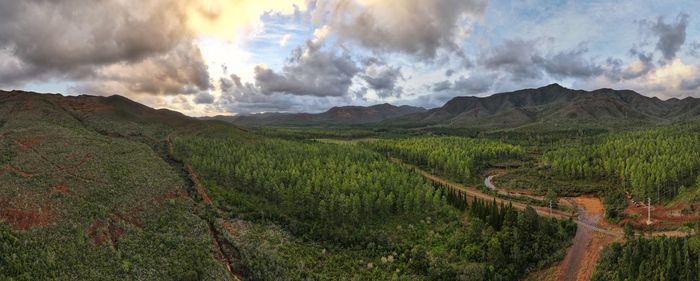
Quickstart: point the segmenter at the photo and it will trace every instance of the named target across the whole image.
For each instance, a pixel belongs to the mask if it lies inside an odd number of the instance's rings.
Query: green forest
[[[567,177],[583,179],[613,179],[633,194],[641,198],[651,197],[656,200],[673,198],[687,187],[694,185],[700,164],[700,135],[697,134],[697,125],[678,125],[665,127],[607,135],[596,139],[592,143],[583,145],[573,145],[545,153],[543,160],[557,173]]]
[[[207,138],[179,138],[174,141],[177,157],[194,166],[202,178],[222,188],[234,187],[237,191],[260,197],[277,209],[282,210],[280,214],[266,214],[294,218],[299,223],[298,227],[312,229],[315,234],[338,236],[345,232],[331,233],[331,225],[353,225],[361,221],[376,221],[390,215],[444,212],[444,196],[421,177],[386,160],[377,153],[346,146],[270,139],[249,143],[241,143],[234,139],[222,140]]]
[[[595,281],[644,280],[672,281],[677,280],[700,280],[700,236],[692,237],[664,237],[648,239],[640,238],[630,240],[623,244],[616,243],[605,248],[592,278]]]
[[[282,235],[263,231],[248,240],[235,239],[234,243],[245,252],[245,262],[256,271],[247,271],[246,275],[266,279],[260,268],[269,268],[268,272],[282,272],[292,280],[301,279],[311,273],[314,279],[333,280],[344,276],[335,269],[344,268],[357,273],[360,279],[440,280],[512,280],[561,259],[565,248],[576,227],[574,222],[540,218],[532,208],[520,213],[511,207],[479,201],[469,204],[457,200],[442,187],[432,185],[408,168],[393,163],[381,154],[353,145],[343,145],[270,139],[252,142],[224,139],[185,137],[174,139],[177,158],[193,166],[205,184],[219,209],[226,210],[226,220],[243,220],[258,224],[283,226],[276,233],[288,232],[297,238],[281,243],[274,250],[258,249],[250,244],[271,243],[268,239]],[[299,250],[300,246],[324,248],[324,254]],[[315,264],[312,273],[301,271],[295,264]],[[294,249],[297,255],[286,256]],[[371,262],[361,263],[356,260],[366,260]],[[270,265],[273,259],[278,266]]]
[[[49,97],[30,111],[12,111],[27,105],[21,100],[0,107],[6,119],[0,131],[0,280],[508,280],[537,280],[558,275],[570,245],[588,245],[592,238],[606,239],[593,280],[692,280],[700,274],[699,237],[618,239],[634,227],[660,234],[683,235],[698,219],[697,187],[700,141],[698,125],[684,124],[620,131],[557,128],[548,134],[531,129],[486,132],[433,127],[419,130],[363,127],[312,128],[240,128],[218,121],[203,121],[134,105],[122,98],[106,98],[103,112],[84,112],[73,109],[74,104],[61,105],[58,97]],[[623,191],[656,199],[651,226],[643,225],[643,206],[634,203]],[[494,179],[495,191],[483,189],[482,182],[487,175]],[[597,255],[602,247],[583,251],[584,258]],[[541,202],[554,201],[552,214]],[[578,235],[588,230],[589,238]]]
[[[401,159],[420,166],[432,169],[451,178],[464,182],[469,182],[481,176],[480,172],[490,162],[516,158],[522,155],[524,151],[521,147],[487,139],[480,139],[456,137],[416,137],[403,139],[370,141],[365,143],[367,147],[384,154]]]

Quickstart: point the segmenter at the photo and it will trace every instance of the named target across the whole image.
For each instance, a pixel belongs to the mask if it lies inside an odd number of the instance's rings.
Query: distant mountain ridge
[[[615,90],[606,88],[590,91],[568,89],[555,83],[544,87],[500,93],[485,97],[459,96],[450,100],[440,107],[427,110],[420,107],[391,105],[386,103],[370,106],[338,106],[321,113],[270,113],[236,116],[221,116],[198,118],[209,120],[221,120],[240,126],[345,126],[360,125],[409,128],[432,127],[491,129],[532,128],[536,127],[548,129],[579,127],[635,127],[662,124],[679,121],[695,120],[700,118],[700,99],[691,97],[681,99],[673,98],[666,100],[645,96],[630,90]],[[99,129],[110,132],[118,128],[123,131],[118,134],[141,135],[137,130],[131,131],[132,124],[147,124],[156,123],[186,130],[196,130],[209,126],[183,114],[165,109],[153,109],[121,96],[102,97],[98,96],[71,96],[49,95],[18,91],[0,91],[2,101],[23,100],[46,101],[64,109],[89,123],[93,120],[121,120],[118,127],[103,126]]]
[[[579,126],[609,127],[651,125],[667,122],[690,120],[700,117],[700,99],[692,98],[662,100],[656,97],[648,97],[631,90],[617,90],[605,88],[591,91],[568,89],[556,83],[544,87],[500,93],[485,97],[459,96],[450,100],[441,107],[428,110],[416,107],[383,104],[366,107],[356,106],[334,107],[325,112],[316,114],[304,113],[270,113],[239,116],[224,116],[208,117],[208,119],[222,120],[243,126],[285,126],[308,125],[376,125],[390,127],[423,127],[427,126],[500,129],[534,126],[544,126],[549,128]]]
[[[512,92],[500,93],[485,97],[462,96],[453,98],[443,106],[423,112],[390,119],[383,122],[384,125],[405,126],[433,126],[511,128],[533,124],[555,124],[559,123],[580,124],[642,124],[693,119],[700,116],[700,99],[693,98],[661,100],[655,97],[648,97],[630,90],[599,89],[594,91],[574,90],[563,87],[557,83],[535,89],[526,89]]]
[[[233,131],[237,134],[244,135],[244,131],[223,122],[200,120],[169,109],[155,109],[119,95],[103,96],[80,95],[76,96],[65,96],[58,94],[46,94],[16,90],[10,91],[0,90],[0,125],[19,112],[36,115],[31,119],[55,121],[65,123],[77,123],[105,135],[116,137],[134,138],[141,139],[150,143],[158,142],[170,132],[203,132],[212,133],[218,130],[227,133]]]
[[[409,106],[407,105],[397,106],[386,103],[370,106],[342,106],[334,107],[324,112],[315,114],[309,113],[267,113],[236,116],[222,116],[206,117],[203,119],[210,119],[221,120],[244,126],[285,126],[308,125],[355,125],[377,123],[390,118],[395,118],[415,113],[426,112],[425,108]]]

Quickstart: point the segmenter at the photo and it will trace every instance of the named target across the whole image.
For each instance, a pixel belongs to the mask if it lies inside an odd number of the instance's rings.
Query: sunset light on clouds
[[[178,110],[190,115],[241,114],[260,112],[319,112],[336,105],[368,105],[387,102],[430,107],[438,105],[455,96],[484,95],[556,82],[573,88],[590,89],[602,87],[629,88],[646,95],[663,98],[697,96],[700,88],[700,24],[694,11],[700,9],[698,1],[672,1],[660,3],[651,1],[551,1],[421,0],[305,0],[285,1],[267,0],[145,1],[111,0],[88,6],[77,0],[51,1],[31,0],[0,2],[0,88],[71,94],[123,95],[152,106]]]

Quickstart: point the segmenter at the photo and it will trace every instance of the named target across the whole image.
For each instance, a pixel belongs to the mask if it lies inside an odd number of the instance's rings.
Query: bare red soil
[[[43,138],[34,136],[35,137],[24,137],[16,139],[15,142],[19,148],[20,151],[25,151],[33,147],[41,142]]]
[[[62,183],[60,184],[55,185],[51,188],[56,192],[61,193],[68,193],[70,190],[68,186],[66,184]]]
[[[83,99],[74,99],[66,99],[65,104],[69,106],[72,110],[80,112],[84,112],[88,113],[101,111],[110,108],[110,106],[102,103],[90,100]]]
[[[32,176],[32,174],[24,171],[11,164],[7,164],[0,169],[0,176],[3,175],[8,172],[13,172],[23,177],[27,178]]]
[[[191,176],[194,183],[196,187],[197,192],[200,196],[205,204],[210,205],[212,202],[209,196],[204,187],[201,183],[197,175],[194,171],[190,165],[187,165],[186,169]]]
[[[34,109],[34,105],[32,100],[26,100],[23,105],[21,109],[23,111],[32,111]]]
[[[103,243],[109,239],[108,232],[105,231],[105,230],[107,223],[101,220],[97,220],[92,224],[88,227],[87,232],[88,237],[90,237],[95,245],[98,246],[102,245]]]
[[[628,201],[628,206],[625,212],[628,218],[620,222],[620,225],[630,223],[637,228],[644,228],[654,230],[664,230],[677,228],[688,222],[696,222],[700,217],[694,212],[685,212],[682,210],[690,210],[691,206],[687,203],[677,203],[667,206],[652,205],[651,210],[651,225],[647,225],[648,211],[646,204],[634,204]]]
[[[163,195],[154,195],[154,199],[155,203],[159,206],[161,206],[163,202],[164,202],[171,199],[185,199],[189,198],[189,196],[186,191],[182,190],[180,191],[172,191],[167,193]]]
[[[34,227],[46,226],[51,222],[52,214],[50,208],[47,204],[43,204],[28,202],[26,198],[17,197],[11,200],[0,200],[0,221],[3,221],[9,224],[14,230],[27,230]]]
[[[153,195],[150,199],[146,199],[133,205],[135,206],[125,212],[114,211],[105,219],[98,219],[85,230],[87,234],[96,246],[101,246],[104,242],[109,240],[115,248],[118,247],[119,239],[126,234],[126,230],[118,225],[117,223],[132,225],[138,228],[144,228],[143,223],[136,217],[144,210],[144,206],[150,205],[154,203],[161,207],[166,200],[175,199],[188,199],[189,197],[186,191],[174,191],[161,195]]]
[[[109,240],[115,248],[118,248],[119,239],[126,234],[126,230],[118,225],[118,221],[123,223],[133,225],[141,229],[143,226],[138,220],[138,219],[130,215],[117,212],[113,212],[106,220],[97,220],[89,226],[86,233],[96,246],[100,246]]]
[[[569,249],[565,258],[560,264],[557,273],[557,280],[590,280],[601,251],[603,247],[622,238],[607,233],[596,231],[593,228],[582,226],[580,222],[572,245]],[[604,210],[603,205],[600,199],[596,197],[581,196],[571,199],[579,209],[579,221],[590,225],[602,227],[606,224],[603,223]]]
[[[143,225],[135,216],[123,213],[117,212],[113,212],[113,216],[127,223],[138,227],[139,228],[143,228]]]

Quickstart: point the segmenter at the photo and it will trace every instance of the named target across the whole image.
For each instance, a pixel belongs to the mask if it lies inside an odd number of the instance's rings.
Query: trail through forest
[[[543,216],[559,218],[569,218],[574,217],[572,213],[560,210],[551,210],[551,214],[549,208],[538,206],[533,206],[526,204],[509,200],[505,200],[480,191],[474,188],[468,188],[461,184],[453,182],[438,176],[434,175],[415,166],[405,163],[398,159],[392,158],[392,161],[414,168],[419,174],[433,182],[444,186],[457,192],[463,193],[472,198],[476,198],[488,201],[494,200],[499,204],[503,203],[504,204],[512,203],[513,207],[519,210],[524,210],[529,206],[535,209],[535,210],[539,215]]]
[[[225,253],[223,245],[226,241],[221,238],[219,232],[211,221],[204,218],[201,218],[207,222],[209,235],[210,235],[217,258],[223,263],[232,280],[243,280],[242,276],[233,270],[232,265],[232,261]],[[188,175],[192,183],[193,188],[201,199],[203,204],[213,207],[219,216],[221,216],[221,212],[217,207],[213,205],[212,201],[205,188],[194,169],[189,164],[181,163],[184,165],[183,169]],[[164,140],[167,146],[167,151],[170,158],[175,159],[174,154],[174,150],[170,134]]]
[[[489,194],[482,192],[475,188],[469,188],[463,185],[432,174],[416,166],[404,162],[395,158],[390,159],[395,162],[412,168],[421,175],[433,182],[467,195],[467,197],[476,198],[488,201],[494,200],[499,204],[511,203],[515,209],[523,210],[529,206],[535,209],[538,215],[562,219],[574,218],[578,226],[575,236],[564,260],[559,264],[556,274],[557,280],[590,280],[601,252],[606,245],[624,240],[624,232],[620,226],[604,223],[604,208],[600,198],[592,196],[580,196],[572,198],[562,198],[563,203],[573,206],[576,210],[576,214],[560,210],[549,210],[549,208],[505,200]],[[493,176],[488,176],[484,181],[485,185],[499,194],[509,196],[523,196],[533,198],[539,197],[525,194],[514,194],[495,186],[492,182]],[[651,236],[682,236],[686,233],[677,231],[652,232]]]

